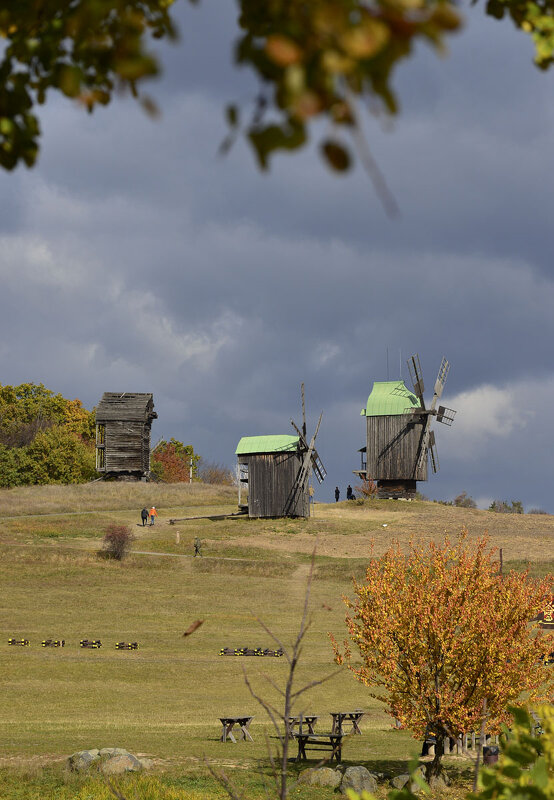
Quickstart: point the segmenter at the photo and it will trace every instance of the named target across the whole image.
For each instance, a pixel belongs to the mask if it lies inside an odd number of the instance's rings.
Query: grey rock
[[[139,760],[143,770],[147,770],[152,768],[154,765],[154,760],[149,758],[143,757],[145,758],[139,758]]]
[[[125,755],[121,754],[115,755],[109,758],[101,764],[100,768],[103,773],[107,775],[119,775],[128,772],[140,771],[142,767],[140,760],[130,753],[126,753]]]
[[[410,791],[415,794],[421,791],[420,786],[413,780],[411,780],[410,787]],[[415,772],[415,774],[419,774],[425,781],[426,779],[426,769],[424,765],[421,765]]]
[[[364,790],[374,794],[377,790],[377,780],[364,766],[355,766],[346,768],[340,787],[341,793],[346,794],[347,790],[351,789],[360,794]]]
[[[439,776],[432,776],[429,780],[429,784],[430,788],[436,791],[439,790],[443,790],[448,786],[450,782],[448,777],[446,773],[442,772]]]
[[[397,776],[396,776],[391,780],[391,784],[394,788],[399,790],[403,788],[407,784],[410,779],[410,774],[402,774]]]
[[[342,777],[341,773],[327,767],[321,768],[310,768],[302,772],[299,777],[298,782],[304,784],[308,785],[334,788],[338,787],[341,782]]]
[[[73,771],[83,771],[89,768],[94,763],[100,759],[99,749],[92,749],[90,750],[79,751],[69,756],[67,763],[68,767]]]
[[[117,755],[127,755],[128,751],[123,748],[112,747],[110,748],[103,748],[99,750],[100,757],[111,757]]]

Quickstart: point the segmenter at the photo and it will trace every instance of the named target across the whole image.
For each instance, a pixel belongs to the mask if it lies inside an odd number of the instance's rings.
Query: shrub
[[[103,557],[120,561],[128,554],[131,544],[135,537],[127,526],[122,525],[110,524],[106,530],[103,540],[103,548],[101,552]]]
[[[544,510],[545,509],[537,508],[531,508],[533,509],[529,509],[528,514],[541,515],[546,515],[549,513]]]
[[[477,508],[477,505],[473,498],[468,495],[466,491],[462,491],[459,495],[454,498],[453,505],[457,507],[470,508]]]
[[[506,501],[494,500],[490,505],[488,510],[497,513],[510,513],[523,514],[524,512],[523,505],[521,501],[513,501],[510,503]]]
[[[367,479],[363,479],[361,484],[355,486],[356,492],[364,499],[370,499],[376,496],[378,491],[376,483],[369,476]]]
[[[198,476],[201,482],[208,484],[225,485],[231,486],[235,484],[235,477],[233,472],[226,466],[219,463],[205,461],[201,457],[199,461]]]

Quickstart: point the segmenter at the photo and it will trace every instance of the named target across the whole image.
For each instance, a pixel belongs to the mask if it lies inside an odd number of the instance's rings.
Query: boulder
[[[127,755],[128,753],[127,749],[114,747],[110,747],[108,748],[103,748],[99,750],[99,754],[101,758],[110,757],[117,755]]]
[[[302,772],[299,777],[298,782],[304,784],[315,786],[337,788],[341,782],[342,777],[341,773],[334,770],[328,767],[323,767],[321,768],[310,768]]]
[[[429,780],[429,785],[432,790],[437,791],[443,791],[450,783],[449,779],[445,772],[441,772],[441,774],[437,776],[432,776]]]
[[[371,793],[377,792],[377,779],[364,766],[355,766],[349,767],[345,770],[340,786],[340,790],[342,794],[346,794],[349,788],[360,794],[364,790]]]
[[[392,787],[399,790],[403,789],[405,785],[409,782],[411,776],[407,773],[396,776],[392,778],[391,783]]]
[[[98,749],[93,749],[89,750],[85,750],[76,752],[70,756],[67,761],[67,764],[70,770],[75,771],[83,771],[88,769],[94,763],[100,759],[100,753]]]
[[[140,760],[130,753],[126,752],[126,754],[116,754],[101,763],[100,770],[106,775],[119,775],[128,772],[140,771],[142,767]]]

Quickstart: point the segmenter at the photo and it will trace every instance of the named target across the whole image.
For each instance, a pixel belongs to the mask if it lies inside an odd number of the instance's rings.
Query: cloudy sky
[[[289,417],[300,418],[299,383],[305,382],[310,428],[324,410],[318,448],[329,475],[315,497],[329,500],[336,483],[344,490],[359,462],[358,448],[364,444],[364,421],[359,415],[374,381],[387,379],[387,347],[390,379],[407,375],[406,357],[418,351],[429,388],[444,353],[452,364],[443,401],[459,411],[452,429],[436,425],[441,471],[420,489],[431,498],[451,498],[464,489],[483,505],[498,497],[554,511],[554,425],[548,409],[554,387],[554,311],[553,236],[554,72],[542,73],[533,66],[531,42],[505,23],[485,19],[481,5],[467,10],[465,31],[453,40],[447,59],[423,48],[397,71],[395,83],[403,110],[392,126],[370,116],[365,119],[366,136],[402,211],[399,218],[389,220],[363,171],[338,178],[325,170],[315,151],[275,158],[270,174],[260,174],[243,142],[222,160],[216,150],[226,132],[223,109],[229,101],[249,102],[257,87],[248,72],[230,66],[235,31],[235,4],[204,0],[198,8],[179,7],[181,42],[164,51],[165,77],[149,86],[163,112],[154,122],[131,101],[121,100],[91,116],[55,98],[42,110],[43,150],[37,167],[0,176],[0,263],[3,335],[0,340],[0,383],[33,381],[94,407],[104,391],[153,391],[158,415],[152,439],[175,437],[191,443],[206,459],[232,465],[237,441],[243,435],[291,432]]]

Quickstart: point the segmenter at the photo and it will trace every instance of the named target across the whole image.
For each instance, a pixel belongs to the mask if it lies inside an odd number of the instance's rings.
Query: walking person
[[[194,558],[198,556],[203,557],[201,551],[201,540],[197,537],[195,537],[194,542]]]
[[[339,502],[340,495],[340,491],[338,485],[335,489],[334,496],[335,494],[335,502]]]
[[[156,509],[153,505],[150,509],[149,513],[150,519],[150,526],[153,526],[155,521],[155,517],[159,516]]]
[[[351,485],[348,485],[347,490],[346,496],[347,500],[352,500],[353,498],[353,491]]]
[[[145,506],[141,511],[142,526],[144,527],[147,523],[149,515],[148,509]]]

